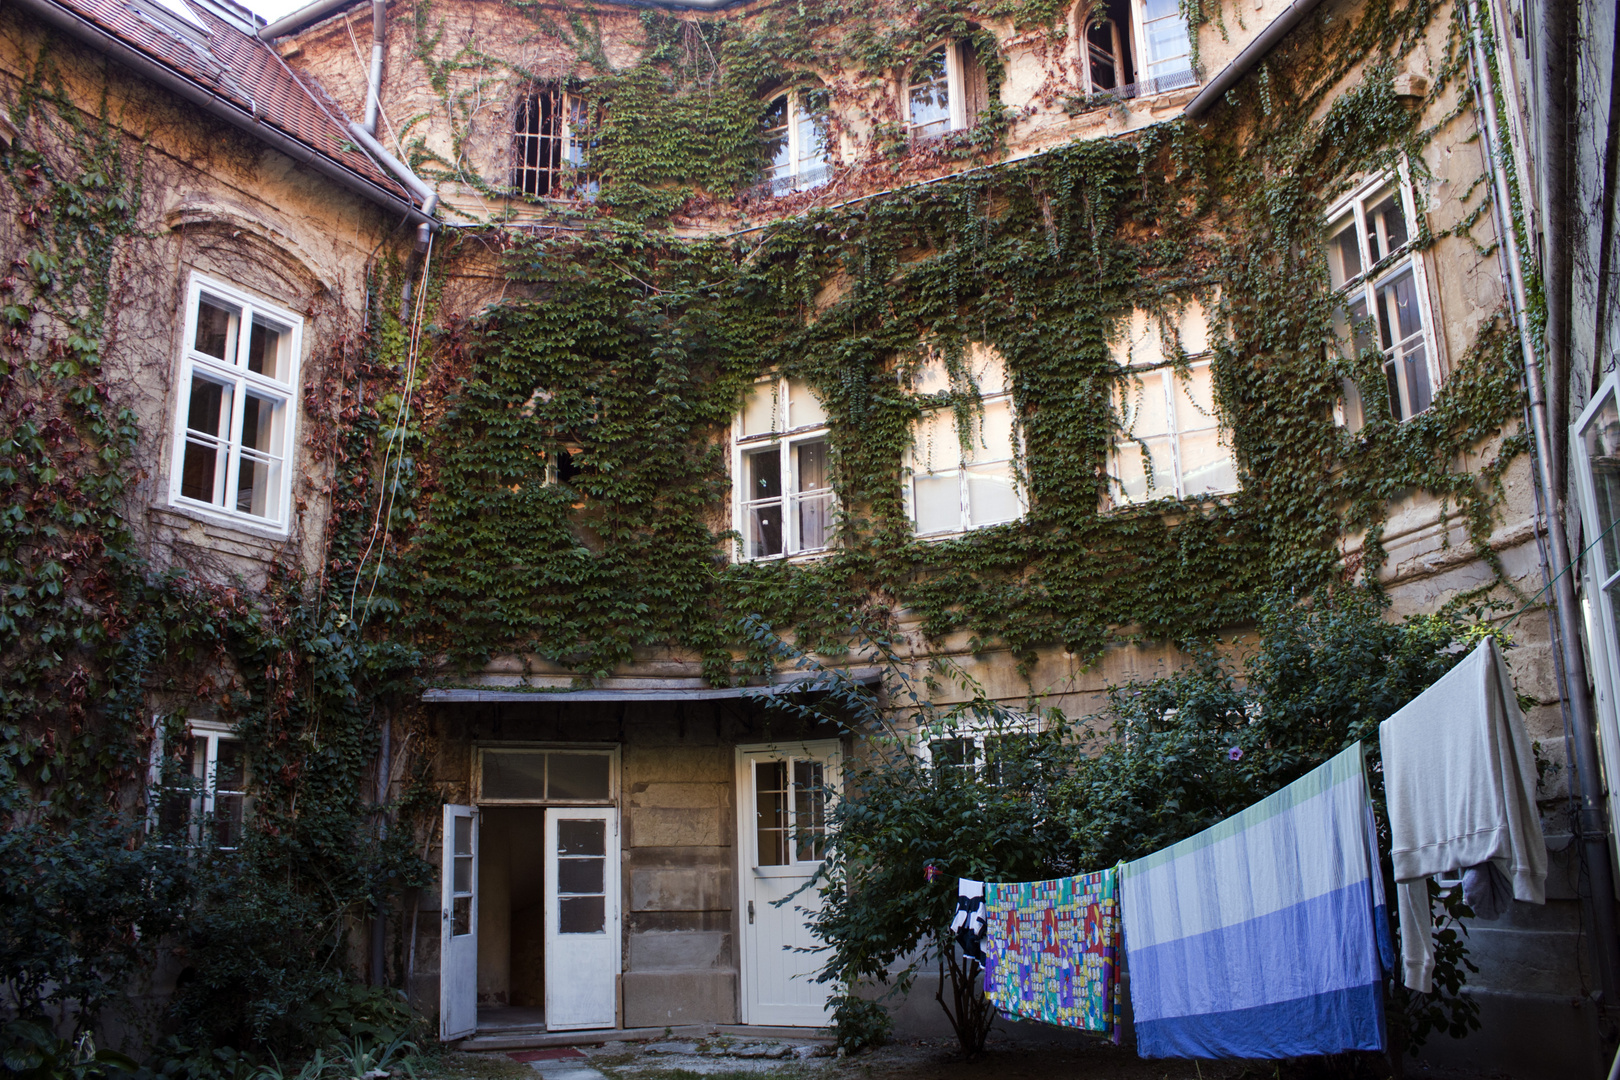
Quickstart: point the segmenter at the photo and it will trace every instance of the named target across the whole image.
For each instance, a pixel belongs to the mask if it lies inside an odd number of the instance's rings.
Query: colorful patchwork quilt
[[[1116,1032],[1119,1015],[1116,959],[1120,927],[1116,870],[1110,869],[1074,877],[1030,883],[986,883],[985,990],[1002,1015],[1091,1031]]]

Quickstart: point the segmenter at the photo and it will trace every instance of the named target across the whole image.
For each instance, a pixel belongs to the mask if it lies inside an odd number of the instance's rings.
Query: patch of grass
[[[417,1068],[417,1080],[538,1080],[538,1074],[526,1064],[514,1061],[504,1053],[476,1053],[448,1051],[441,1054],[424,1056]]]

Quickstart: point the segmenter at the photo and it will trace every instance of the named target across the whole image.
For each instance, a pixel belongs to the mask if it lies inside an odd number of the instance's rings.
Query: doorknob
[[[755,918],[754,901],[750,900],[747,905],[747,909],[748,921],[750,925],[754,924]]]

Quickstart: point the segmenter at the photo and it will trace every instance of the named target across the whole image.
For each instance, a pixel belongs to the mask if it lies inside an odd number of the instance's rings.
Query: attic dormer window
[[[592,107],[583,97],[552,87],[536,87],[519,98],[515,108],[512,187],[521,194],[539,198],[557,198],[575,195],[594,195],[598,181],[589,173],[589,159],[598,125]]]
[[[127,0],[129,7],[139,16],[182,39],[206,48],[210,44],[211,31],[189,7],[184,0]]]

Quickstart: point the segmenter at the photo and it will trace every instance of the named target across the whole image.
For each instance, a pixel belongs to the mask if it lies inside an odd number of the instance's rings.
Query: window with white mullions
[[[754,761],[757,861],[758,866],[786,866],[798,863],[822,861],[825,857],[830,796],[825,763],[817,760],[795,759]]]
[[[827,91],[820,89],[794,89],[775,98],[767,109],[763,124],[767,181],[773,195],[812,189],[826,183],[831,175],[828,125],[829,99]]]
[[[1121,340],[1115,344],[1115,358],[1124,370],[1114,398],[1121,429],[1110,452],[1108,471],[1112,496],[1116,504],[1135,504],[1163,498],[1182,498],[1235,491],[1238,487],[1235,460],[1216,410],[1207,321],[1201,305],[1189,301],[1172,319],[1173,342],[1178,345],[1182,364],[1166,353],[1164,320],[1139,309],[1133,311]]]
[[[1429,409],[1440,378],[1428,309],[1426,279],[1421,258],[1413,249],[1415,210],[1410,189],[1403,181],[1380,178],[1366,185],[1330,212],[1327,249],[1330,283],[1340,296],[1335,312],[1335,328],[1341,355],[1350,360],[1360,359],[1368,349],[1376,349],[1382,361],[1383,385],[1393,419],[1402,421]],[[1347,377],[1342,380],[1343,399],[1338,419],[1351,430],[1358,430],[1367,420],[1363,394],[1368,388]]]
[[[1000,354],[978,342],[968,346],[962,361],[964,369],[954,380],[944,359],[936,355],[923,364],[914,377],[912,388],[921,397],[934,400],[914,423],[906,471],[905,493],[915,533],[920,536],[946,535],[1016,521],[1026,513],[1024,490],[1018,470],[1018,434],[1010,381]],[[957,405],[976,393],[979,405],[967,410],[965,429]]]
[[[195,276],[189,287],[181,377],[170,493],[170,503],[285,529],[291,479],[288,460],[293,444],[296,374],[302,319],[219,284]]]
[[[939,44],[907,73],[904,89],[907,125],[912,141],[922,141],[971,127],[988,104],[988,84],[985,70],[969,40],[954,40]]]
[[[1131,6],[1138,46],[1138,79],[1142,94],[1147,95],[1191,84],[1191,48],[1188,26],[1178,0],[1139,0]]]
[[[245,748],[227,725],[207,722],[193,722],[179,741],[169,742],[167,756],[154,759],[153,781],[157,788],[156,826],[162,835],[185,838],[190,844],[206,843],[221,850],[233,850],[240,846],[246,819],[248,774]],[[160,730],[157,745],[164,743]]]
[[[741,536],[739,559],[754,560],[814,553],[827,549],[831,542],[835,503],[831,482],[825,410],[807,385],[798,380],[777,378],[756,383],[735,423],[733,445],[734,527]]]
[[[1571,488],[1579,503],[1586,546],[1579,569],[1582,575],[1581,606],[1591,661],[1598,732],[1606,772],[1610,775],[1620,762],[1620,377],[1611,372],[1600,384],[1574,426],[1575,436],[1571,441]],[[1610,784],[1610,817],[1620,812],[1620,791]]]

